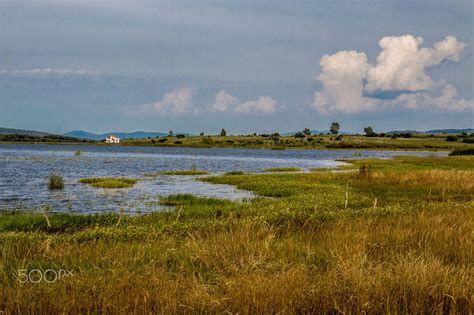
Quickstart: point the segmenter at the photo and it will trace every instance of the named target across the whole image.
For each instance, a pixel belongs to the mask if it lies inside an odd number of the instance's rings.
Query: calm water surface
[[[248,192],[239,190],[232,186],[211,184],[197,181],[195,176],[161,176],[145,179],[143,173],[195,168],[206,170],[214,174],[236,170],[257,171],[272,167],[296,166],[305,169],[313,167],[332,167],[343,164],[334,160],[342,158],[359,158],[370,157],[387,158],[399,155],[430,155],[445,156],[447,152],[407,151],[340,150],[270,150],[264,149],[182,148],[77,145],[21,144],[0,144],[0,209],[11,208],[31,209],[47,204],[51,206],[52,211],[64,212],[93,213],[116,211],[122,207],[128,212],[146,212],[164,209],[158,202],[158,196],[179,193],[189,193],[237,200],[253,196]],[[79,178],[96,176],[125,176],[143,178],[131,189],[98,189],[77,182]],[[50,191],[47,187],[47,178],[52,171],[61,173],[65,180],[65,189],[60,191]],[[74,156],[75,150],[81,150],[82,156]]]

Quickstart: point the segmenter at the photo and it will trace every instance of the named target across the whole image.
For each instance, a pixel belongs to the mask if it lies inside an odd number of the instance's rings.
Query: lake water
[[[305,169],[313,167],[332,167],[344,164],[334,160],[344,158],[362,158],[367,157],[388,158],[398,155],[430,155],[445,156],[447,152],[407,151],[341,150],[269,150],[265,149],[185,148],[106,146],[82,145],[17,144],[0,144],[0,209],[34,209],[46,204],[52,206],[50,211],[84,213],[97,213],[117,210],[123,208],[130,213],[155,211],[165,208],[158,203],[159,196],[180,193],[187,193],[239,200],[252,196],[250,192],[239,190],[229,185],[218,185],[197,181],[195,176],[161,176],[149,178],[144,177],[144,173],[196,168],[215,174],[238,170],[247,171],[260,171],[266,168],[275,167],[295,166]],[[132,189],[100,189],[77,183],[81,177],[118,176],[136,177],[142,179]],[[57,172],[63,175],[65,182],[65,189],[58,191],[50,191],[47,186],[48,177],[51,172]],[[75,156],[75,150],[81,150],[82,156]]]

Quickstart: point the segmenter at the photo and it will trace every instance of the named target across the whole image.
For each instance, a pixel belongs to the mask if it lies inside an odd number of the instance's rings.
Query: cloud
[[[366,77],[369,67],[366,54],[353,51],[340,51],[335,54],[323,56],[320,61],[321,71],[317,78],[323,83],[323,91],[315,93],[315,99],[313,106],[321,112],[337,111],[348,113],[355,112],[371,108],[375,104],[371,100],[364,98],[362,94],[363,88],[363,79]]]
[[[235,109],[236,112],[243,113],[258,112],[267,114],[272,113],[276,111],[276,101],[270,97],[265,97],[261,96],[258,100],[254,101],[248,101],[238,105]]]
[[[214,97],[214,103],[210,106],[210,111],[217,112],[227,112],[231,111],[239,113],[243,113],[247,114],[254,113],[269,114],[275,112],[277,109],[277,104],[275,100],[270,97],[266,96],[262,96],[255,100],[248,101],[241,103],[238,98],[229,94],[224,90],[220,90]]]
[[[222,90],[216,94],[214,98],[214,103],[211,105],[210,110],[212,111],[219,112],[223,112],[236,107],[239,102],[239,100],[235,97],[225,92],[227,91],[223,90]]]
[[[436,84],[439,88],[433,91],[435,92],[421,92],[410,94],[403,94],[399,96],[394,100],[394,104],[414,109],[419,108],[437,108],[441,110],[458,112],[470,110],[474,110],[474,101],[461,99],[458,98],[457,89],[453,85],[440,82]]]
[[[40,76],[94,76],[101,75],[101,73],[94,71],[82,69],[63,69],[41,68],[36,69],[32,69],[10,70],[0,70],[0,74],[15,75]]]
[[[192,109],[192,102],[191,102],[193,94],[191,88],[179,88],[171,91],[165,94],[161,100],[154,103],[140,106],[140,111],[145,113],[176,114],[182,114],[190,112]]]
[[[442,41],[435,43],[433,48],[421,48],[423,38],[410,35],[384,37],[379,41],[379,45],[382,50],[378,56],[375,65],[368,64],[366,53],[353,51],[340,51],[332,55],[326,55],[321,58],[320,63],[321,71],[317,77],[322,83],[322,90],[315,93],[315,99],[311,105],[323,113],[335,112],[352,113],[393,105],[415,108],[429,106],[444,110],[459,111],[472,109],[472,101],[467,101],[459,98],[455,87],[442,81],[435,83],[426,72],[429,68],[438,65],[447,59],[458,63],[466,44],[459,41],[453,36],[448,36]],[[394,99],[380,99],[380,94],[389,95],[394,95]]]
[[[379,45],[382,51],[378,56],[376,65],[370,68],[368,72],[366,89],[369,91],[380,90],[384,91],[391,90],[401,90],[416,91],[429,89],[433,86],[433,82],[426,72],[428,68],[438,65],[445,60],[451,60],[457,62],[460,60],[460,55],[466,46],[466,44],[458,41],[455,37],[449,36],[444,40],[436,43],[433,48],[419,48],[423,41],[421,37],[415,37],[411,35],[405,35],[397,37],[393,36],[383,38],[379,41]]]

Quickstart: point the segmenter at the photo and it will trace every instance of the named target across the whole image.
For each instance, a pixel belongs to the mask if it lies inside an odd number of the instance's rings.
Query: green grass
[[[263,170],[263,172],[296,172],[301,171],[301,169],[297,167],[276,167],[272,168],[268,168]]]
[[[224,175],[242,175],[246,174],[242,171],[232,171],[224,173]]]
[[[64,180],[62,176],[60,174],[56,173],[52,173],[49,175],[48,182],[48,188],[51,190],[63,189],[64,187]]]
[[[165,196],[160,198],[160,203],[164,205],[224,205],[230,203],[230,201],[223,199],[216,198],[202,197],[196,196],[192,194],[175,194],[173,195]]]
[[[167,171],[152,173],[146,173],[143,175],[150,177],[158,176],[163,175],[180,175],[184,176],[189,175],[189,176],[194,175],[204,175],[209,174],[209,172],[202,170],[191,169],[189,170],[179,170]]]
[[[207,182],[229,184],[254,192],[258,197],[244,203],[182,194],[163,197],[159,202],[176,207],[176,211],[165,211],[121,218],[118,214],[91,215],[49,214],[50,228],[41,213],[7,212],[0,215],[0,310],[9,313],[98,313],[330,313],[471,314],[474,309],[474,252],[472,232],[474,228],[474,156],[438,158],[399,158],[391,160],[354,160],[354,169],[370,164],[369,172],[334,173],[330,172],[229,174],[199,178]],[[62,268],[74,270],[74,276],[53,283],[21,284],[16,277],[19,269],[42,270]]]
[[[118,177],[117,178],[113,177],[94,177],[92,178],[83,178],[79,180],[80,183],[87,184],[91,185],[92,187],[103,188],[130,188],[134,186],[138,180],[134,178]]]
[[[305,136],[305,138],[296,138],[293,136],[286,136],[274,137],[267,135],[231,135],[223,137],[218,135],[204,136],[187,136],[183,138],[177,138],[172,136],[162,137],[158,139],[124,139],[122,145],[153,146],[172,146],[201,148],[218,147],[243,148],[263,148],[279,150],[290,149],[374,149],[382,150],[384,149],[395,150],[444,150],[451,151],[455,149],[463,149],[472,148],[472,143],[462,142],[459,138],[459,141],[450,142],[446,141],[446,135],[439,134],[437,135],[417,134],[410,138],[399,138],[393,139],[389,137],[367,137],[359,135],[343,135],[341,139],[333,135],[317,135]]]

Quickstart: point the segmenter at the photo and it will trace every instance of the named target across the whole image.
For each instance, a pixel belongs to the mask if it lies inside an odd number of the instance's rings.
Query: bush
[[[181,142],[183,141],[175,141],[174,144],[178,144],[178,145],[183,143]]]
[[[467,155],[474,155],[474,148],[470,148],[466,149],[457,149],[452,151],[449,155],[450,156]]]
[[[50,190],[63,189],[64,187],[64,181],[63,177],[59,174],[55,173],[51,173],[49,177],[48,186],[48,187]]]
[[[300,133],[297,133],[293,136],[296,138],[305,138],[305,135],[303,133],[299,132]]]
[[[449,142],[456,142],[458,141],[458,137],[450,135],[448,137],[447,135],[446,141]]]
[[[181,134],[177,134],[176,137],[179,138],[183,138],[187,135]]]

